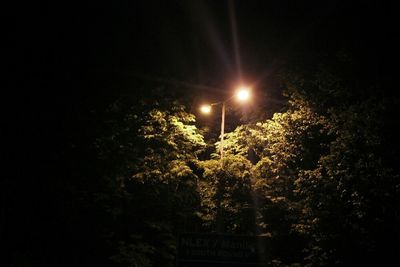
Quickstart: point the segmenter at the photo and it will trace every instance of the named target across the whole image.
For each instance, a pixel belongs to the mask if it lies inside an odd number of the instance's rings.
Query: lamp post
[[[235,95],[223,101],[215,103],[205,105],[201,106],[200,111],[201,109],[202,113],[208,114],[212,111],[212,106],[221,105],[222,105],[221,118],[221,125],[220,146],[220,152],[221,166],[223,166],[224,150],[224,142],[225,120],[225,111],[226,103],[230,100],[235,96],[236,96],[237,100],[241,101],[242,102],[248,101],[251,95],[249,87],[245,87],[243,86],[238,88]]]
[[[212,106],[220,105],[222,106],[221,117],[221,125],[220,146],[220,155],[221,169],[225,168],[224,167],[224,142],[225,120],[225,113],[226,103],[234,97],[236,97],[238,101],[243,102],[249,100],[250,96],[250,89],[246,87],[241,87],[237,89],[237,90],[235,95],[223,101],[206,105],[200,107],[201,112],[207,114],[211,113],[212,109]],[[216,205],[217,206],[216,217],[216,228],[217,232],[221,232],[223,224],[221,213],[221,200],[218,198]],[[222,190],[220,182],[217,187],[217,192],[220,192]],[[221,193],[217,193],[217,195],[219,194]]]

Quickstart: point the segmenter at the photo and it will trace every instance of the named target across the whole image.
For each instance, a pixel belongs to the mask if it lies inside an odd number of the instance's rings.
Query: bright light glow
[[[202,113],[209,114],[211,111],[211,105],[202,105],[200,109]]]
[[[250,89],[246,87],[240,87],[237,92],[236,95],[236,96],[238,100],[243,102],[248,100],[250,97]]]

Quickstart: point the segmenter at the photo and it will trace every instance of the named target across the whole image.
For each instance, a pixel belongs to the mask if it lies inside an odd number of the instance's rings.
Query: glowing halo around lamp
[[[200,111],[203,113],[208,114],[211,112],[211,105],[209,105],[205,104],[207,105],[203,105],[200,107]]]
[[[241,87],[237,90],[236,95],[236,97],[239,101],[244,102],[248,100],[249,100],[250,96],[251,96],[250,91],[251,90],[247,87]]]

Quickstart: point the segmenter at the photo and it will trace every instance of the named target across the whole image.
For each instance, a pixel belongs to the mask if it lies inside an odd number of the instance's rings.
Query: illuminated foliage
[[[392,136],[383,130],[391,127],[391,106],[384,102],[384,98],[368,97],[353,103],[355,97],[348,91],[348,87],[344,82],[332,75],[322,71],[314,82],[297,78],[289,82],[287,94],[289,102],[286,112],[274,114],[271,119],[248,125],[242,125],[226,136],[226,153],[250,157],[249,148],[256,153],[258,161],[250,170],[254,181],[252,189],[257,198],[257,211],[262,217],[257,222],[259,228],[275,240],[275,247],[281,246],[274,254],[278,262],[302,262],[311,266],[320,266],[338,264],[357,264],[361,262],[388,262],[396,256],[396,249],[388,246],[387,239],[396,244],[399,220],[397,215],[400,209],[393,204],[399,202],[399,176],[392,159],[387,157],[387,149],[392,150],[386,138]],[[285,246],[285,242],[295,244],[290,252]]]
[[[207,160],[200,163],[204,171],[202,177],[199,181],[198,188],[201,200],[200,209],[198,212],[206,227],[214,231],[247,234],[254,233],[254,212],[251,191],[251,164],[245,157],[238,155],[227,155],[224,159],[224,165],[222,168],[220,160]]]
[[[219,157],[219,141],[215,145],[214,153],[208,151],[203,137],[194,125],[194,116],[185,112],[183,107],[173,102],[135,107],[125,106],[118,103],[110,108],[110,120],[106,120],[103,136],[96,141],[97,154],[104,169],[103,173],[111,187],[109,192],[96,192],[97,204],[106,210],[108,219],[121,225],[124,231],[114,231],[110,240],[116,250],[112,259],[121,264],[151,264],[155,266],[173,264],[177,232],[197,231],[245,234],[263,234],[271,239],[272,262],[277,266],[327,266],[390,261],[396,254],[396,248],[388,246],[387,237],[394,243],[398,242],[399,208],[394,204],[399,201],[399,180],[396,149],[398,145],[391,129],[394,116],[387,99],[380,97],[362,97],[357,102],[347,83],[324,71],[311,78],[291,77],[287,85],[288,106],[268,119],[240,125],[232,132],[225,134],[223,167]]]
[[[108,180],[116,182],[112,190],[120,193],[113,197],[108,193],[99,195],[102,205],[106,205],[110,215],[118,226],[110,241],[117,248],[110,260],[124,265],[141,266],[172,266],[176,248],[174,232],[185,227],[185,222],[194,218],[195,209],[198,205],[197,177],[193,170],[193,166],[197,160],[197,156],[205,145],[203,138],[198,132],[194,124],[194,116],[185,112],[183,106],[176,103],[169,104],[168,108],[158,103],[144,103],[138,106],[133,106],[123,102],[116,102],[109,109],[109,119],[105,123],[110,132],[104,131],[102,137],[97,139],[96,144],[100,160],[112,168],[110,172],[111,176]]]
[[[184,113],[182,109],[172,115],[165,111],[153,110],[149,112],[144,125],[142,125],[138,132],[145,147],[145,151],[140,161],[136,163],[136,169],[134,169],[133,178],[140,181],[146,181],[168,183],[175,182],[184,177],[189,177],[193,174],[191,170],[187,165],[190,161],[197,161],[197,155],[205,144],[202,137],[197,131],[196,127],[188,123],[194,123],[194,116]]]

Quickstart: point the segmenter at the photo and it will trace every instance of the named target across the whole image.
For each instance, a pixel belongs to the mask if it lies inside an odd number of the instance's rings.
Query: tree
[[[152,109],[145,116],[129,113],[125,115],[128,121],[132,119],[137,121],[138,128],[130,130],[132,144],[140,144],[140,146],[133,146],[128,149],[129,155],[125,155],[124,177],[122,177],[121,186],[125,188],[128,199],[121,218],[125,230],[120,237],[118,253],[112,259],[122,263],[129,263],[135,266],[140,266],[139,262],[143,264],[159,266],[161,264],[165,266],[172,265],[175,253],[175,235],[185,227],[184,223],[193,217],[197,199],[196,188],[196,177],[191,168],[204,145],[203,139],[193,124],[194,116],[184,112],[183,106],[175,105],[168,111],[163,111],[159,109]],[[130,143],[125,140],[122,148]],[[125,224],[133,223],[132,219],[136,221],[130,226]],[[118,138],[112,141],[118,143]]]
[[[399,157],[388,145],[398,146],[398,142],[388,130],[393,120],[393,107],[397,100],[389,100],[383,96],[371,94],[363,94],[358,98],[359,90],[350,90],[354,84],[340,78],[336,74],[324,69],[308,77],[292,76],[287,84],[289,101],[286,112],[274,114],[272,119],[239,127],[226,138],[227,152],[236,155],[248,156],[249,148],[253,150],[259,160],[252,170],[254,181],[253,191],[257,197],[258,209],[263,218],[257,224],[263,232],[271,236],[277,250],[272,253],[276,260],[285,264],[298,262],[313,266],[358,264],[360,263],[389,264],[400,248],[388,246],[399,242],[399,208],[392,204],[399,201],[399,169],[393,162],[393,157]],[[289,242],[293,245],[288,249],[285,245]]]
[[[399,247],[390,247],[388,243],[398,243],[399,237],[399,210],[392,204],[399,199],[399,170],[392,161],[399,155],[393,152],[400,142],[388,131],[392,126],[396,99],[390,99],[378,91],[379,84],[361,88],[351,73],[345,73],[348,68],[329,69],[324,67],[306,79],[292,79],[289,88],[290,98],[303,99],[312,106],[316,114],[324,117],[322,137],[317,140],[325,147],[325,153],[319,154],[313,168],[300,168],[295,185],[305,212],[303,218],[304,231],[311,237],[308,251],[310,264],[317,266],[339,264],[339,265],[360,264],[389,265],[399,251]]]
[[[195,219],[194,210],[197,205],[196,176],[192,170],[198,154],[204,145],[202,138],[194,125],[194,116],[185,112],[184,107],[178,103],[177,98],[162,89],[142,91],[142,97],[138,98],[123,97],[113,101],[106,110],[98,109],[93,111],[92,117],[96,119],[96,123],[90,124],[90,161],[81,154],[77,154],[76,176],[80,183],[75,186],[76,211],[83,215],[76,217],[75,230],[83,240],[88,240],[95,251],[104,251],[100,254],[91,256],[90,261],[109,266],[168,266],[173,264],[176,246],[176,235]]]
[[[330,117],[329,132],[334,138],[329,144],[330,153],[325,156],[321,156],[315,169],[302,171],[296,183],[300,194],[304,199],[305,208],[310,211],[307,216],[310,233],[314,237],[310,258],[316,265],[343,264],[358,264],[362,262],[388,265],[394,258],[396,254],[396,249],[388,245],[388,240],[397,241],[399,237],[396,233],[398,229],[398,208],[392,204],[399,199],[399,176],[395,173],[393,168],[386,166],[379,152],[382,140],[379,129],[382,122],[381,111],[383,107],[379,102],[369,101],[339,111],[335,109]]]
[[[240,155],[228,155],[224,156],[224,165],[222,166],[220,160],[212,159],[201,162],[200,164],[203,170],[203,174],[200,179],[198,188],[201,201],[200,208],[198,213],[207,229],[218,232],[248,234],[254,234],[256,231],[254,222],[255,220],[255,213],[252,193],[251,188],[252,179],[251,172],[251,164],[247,159]]]

